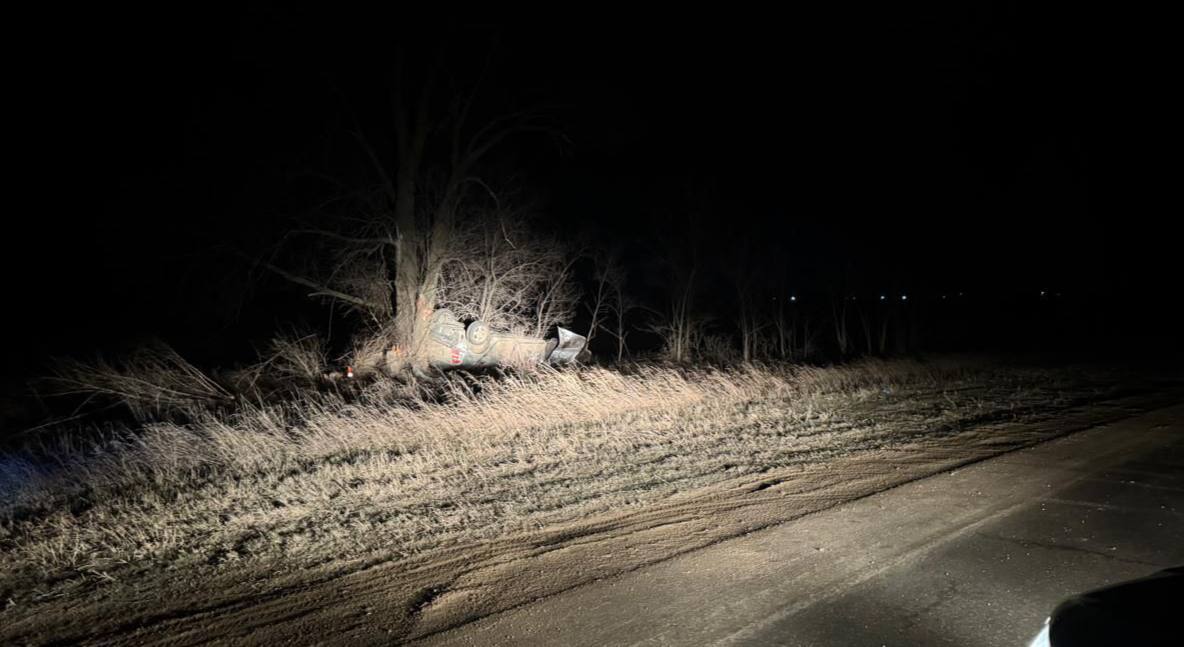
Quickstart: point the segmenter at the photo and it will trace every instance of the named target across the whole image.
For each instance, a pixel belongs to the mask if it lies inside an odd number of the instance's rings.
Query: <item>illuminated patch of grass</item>
[[[979,362],[870,361],[834,368],[751,366],[726,370],[647,366],[538,372],[499,378],[452,375],[439,398],[408,400],[403,386],[379,381],[353,402],[323,394],[278,406],[246,406],[232,413],[202,414],[189,424],[159,423],[0,457],[0,589],[18,601],[165,566],[220,573],[230,565],[314,565],[381,552],[404,557],[463,542],[479,541],[638,506],[743,475],[934,434],[985,416],[1020,416],[1064,406],[1065,402],[1096,396],[1099,385],[1078,372],[1026,369]]]

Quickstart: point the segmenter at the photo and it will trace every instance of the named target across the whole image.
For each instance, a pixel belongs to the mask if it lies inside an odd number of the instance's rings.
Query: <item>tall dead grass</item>
[[[16,476],[0,476],[10,496],[0,504],[0,515],[12,516],[15,509],[60,504],[60,499],[84,491],[95,493],[147,485],[165,494],[188,485],[197,477],[208,479],[287,469],[351,455],[389,451],[410,455],[426,446],[450,446],[456,452],[539,429],[555,429],[653,408],[676,411],[700,401],[758,398],[791,388],[792,372],[752,368],[733,370],[697,370],[638,366],[626,373],[602,368],[562,371],[543,367],[535,372],[499,376],[450,373],[433,390],[443,398],[413,397],[406,385],[383,377],[367,385],[358,400],[318,397],[274,405],[256,405],[245,402],[231,415],[194,407],[208,380],[189,372],[171,378],[162,395],[140,380],[102,366],[78,380],[90,379],[88,388],[128,399],[130,406],[187,406],[195,420],[190,424],[152,423],[137,429],[120,429],[82,442],[65,435],[33,449],[26,457],[10,457],[3,470]],[[193,378],[195,383],[181,385],[185,378]]]
[[[994,390],[992,407],[1047,401],[1045,374],[951,362],[871,361],[831,368],[748,366],[720,369],[636,365],[617,370],[594,367],[494,376],[450,374],[432,396],[407,399],[408,385],[377,381],[352,400],[325,395],[268,406],[244,404],[232,412],[200,411],[186,424],[164,422],[81,437],[63,436],[0,460],[0,584],[49,578],[105,578],[126,564],[195,561],[203,566],[236,559],[341,558],[377,548],[409,553],[452,542],[492,536],[646,502],[746,472],[862,444],[883,442],[971,412],[971,396],[945,393],[963,386]],[[900,389],[937,394],[906,409],[905,424],[876,418],[880,399]]]
[[[176,413],[192,413],[233,401],[234,397],[227,389],[186,360],[170,346],[159,342],[145,345],[116,360],[97,357],[90,361],[64,359],[57,362],[49,381],[55,395],[80,397],[85,399],[104,398],[124,403],[137,419],[145,421],[167,417]]]

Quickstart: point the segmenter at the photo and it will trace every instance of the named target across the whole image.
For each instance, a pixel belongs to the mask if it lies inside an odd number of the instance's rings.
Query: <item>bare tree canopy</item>
[[[396,69],[392,93],[393,145],[389,150],[378,146],[358,128],[353,135],[373,179],[369,187],[325,204],[327,213],[313,214],[322,225],[294,227],[274,257],[257,261],[259,266],[307,290],[308,296],[326,300],[362,317],[370,334],[389,346],[381,363],[372,358],[359,362],[395,371],[423,365],[422,350],[432,312],[445,306],[464,319],[480,319],[501,331],[539,335],[573,315],[578,296],[570,280],[575,257],[555,240],[530,230],[525,217],[528,211],[504,204],[481,170],[491,168],[490,155],[509,139],[526,132],[553,132],[540,111],[510,110],[494,113],[481,103],[480,78],[464,91],[442,82],[445,77],[439,61],[414,80],[403,61]],[[372,353],[376,344],[365,343]]]
[[[436,306],[449,308],[462,319],[481,320],[497,330],[522,334],[541,335],[557,324],[570,322],[576,308],[578,293],[571,278],[573,264],[579,256],[559,241],[533,231],[521,215],[503,210],[493,210],[468,219],[466,225],[454,234],[450,251],[442,265],[442,275]]]

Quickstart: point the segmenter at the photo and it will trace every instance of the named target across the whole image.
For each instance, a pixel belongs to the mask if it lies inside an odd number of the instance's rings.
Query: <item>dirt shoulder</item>
[[[246,644],[317,643],[385,644],[428,637],[478,619],[599,580],[612,577],[953,468],[1179,401],[1179,392],[1159,392],[1121,396],[1032,415],[988,416],[968,423],[828,454],[823,447],[810,459],[671,495],[659,503],[485,541],[447,546],[409,558],[388,554],[297,569],[245,568],[236,573],[197,579],[183,570],[148,573],[74,597],[49,597],[34,605],[17,605],[3,611],[1,635],[10,643],[195,644],[220,640]]]
[[[464,645],[923,645],[969,647],[1028,644],[1053,609],[1068,597],[1184,563],[1184,403],[1104,425],[907,484],[616,577],[609,578],[426,638],[425,645]]]

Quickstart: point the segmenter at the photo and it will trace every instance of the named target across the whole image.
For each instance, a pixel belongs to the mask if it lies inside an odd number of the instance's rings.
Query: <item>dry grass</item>
[[[1080,373],[1040,371],[980,363],[867,362],[835,368],[750,367],[726,370],[634,366],[621,371],[596,368],[519,375],[497,379],[452,374],[441,402],[388,398],[406,387],[378,382],[353,403],[325,396],[282,406],[246,408],[224,415],[207,414],[188,424],[158,423],[134,430],[113,431],[85,443],[64,438],[27,452],[0,456],[0,592],[19,603],[156,568],[189,568],[196,572],[224,572],[230,563],[301,566],[362,557],[374,551],[409,556],[462,542],[479,541],[666,499],[672,495],[742,475],[917,438],[986,417],[1034,415],[1097,396],[1103,387]]]
[[[233,396],[224,387],[182,357],[171,347],[162,343],[154,343],[139,348],[114,362],[98,356],[93,361],[59,360],[49,381],[54,396],[78,396],[89,399],[99,397],[116,400],[126,404],[135,417],[140,420],[158,419],[176,413],[190,413],[206,409],[213,405],[233,401]]]
[[[304,333],[292,328],[273,337],[260,355],[260,360],[252,364],[226,373],[224,378],[230,387],[243,398],[255,401],[275,399],[279,394],[289,394],[299,397],[322,382],[330,364],[323,338],[315,333]]]

